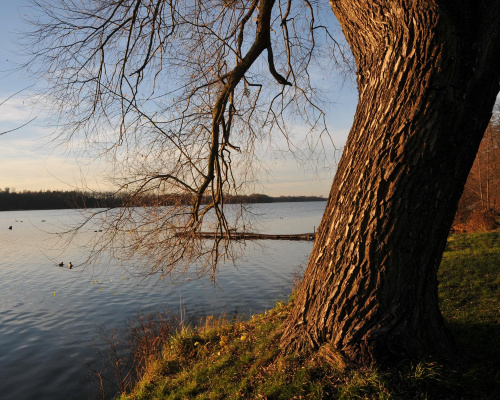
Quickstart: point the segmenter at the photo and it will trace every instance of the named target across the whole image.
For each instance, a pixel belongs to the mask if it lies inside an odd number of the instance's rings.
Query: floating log
[[[263,234],[247,232],[240,232],[230,231],[229,236],[230,240],[282,240],[305,241],[313,241],[315,238],[315,233],[289,234]],[[189,233],[197,237],[205,239],[223,238],[227,237],[225,235],[221,236],[220,232],[196,232],[194,233]],[[188,235],[188,233],[179,233],[176,236]]]

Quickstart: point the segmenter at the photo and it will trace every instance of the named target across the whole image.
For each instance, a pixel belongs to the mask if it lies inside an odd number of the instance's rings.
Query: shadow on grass
[[[500,325],[488,323],[480,324],[475,324],[453,323],[447,323],[448,328],[452,333],[460,347],[466,351],[466,356],[472,360],[480,360],[489,361],[500,368]]]
[[[469,323],[447,322],[447,327],[451,332],[466,360],[463,364],[448,365],[440,371],[440,379],[426,383],[418,389],[426,389],[430,399],[500,399],[500,325],[492,323]]]

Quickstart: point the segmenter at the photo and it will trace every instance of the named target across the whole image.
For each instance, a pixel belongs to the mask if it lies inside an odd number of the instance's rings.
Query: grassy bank
[[[500,315],[499,289],[500,285],[500,231],[482,234],[457,235],[450,238],[439,273],[441,307],[449,328],[453,333],[470,360],[462,365],[443,365],[433,360],[425,360],[415,364],[404,365],[393,371],[378,371],[374,369],[357,369],[348,365],[327,345],[305,359],[290,356],[284,359],[278,356],[278,344],[280,336],[280,326],[289,313],[290,305],[279,303],[266,313],[253,316],[249,321],[231,321],[211,317],[195,328],[182,328],[165,343],[160,357],[148,360],[144,368],[140,380],[129,394],[122,395],[121,399],[238,399],[242,398],[289,399],[500,399]]]

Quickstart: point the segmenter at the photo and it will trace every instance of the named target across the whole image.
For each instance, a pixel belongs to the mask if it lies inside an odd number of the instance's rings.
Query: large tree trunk
[[[284,351],[305,351],[329,342],[350,359],[365,364],[392,362],[402,357],[417,358],[427,354],[450,355],[454,344],[445,329],[438,305],[437,272],[459,198],[490,116],[499,89],[500,67],[500,1],[376,0],[330,0],[333,10],[339,20],[356,59],[359,101],[353,125],[335,177],[326,208],[292,314],[286,323],[282,343]]]

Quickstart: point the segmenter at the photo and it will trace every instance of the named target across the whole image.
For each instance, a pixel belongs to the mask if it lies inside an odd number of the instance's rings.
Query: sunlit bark
[[[454,344],[445,329],[438,305],[437,272],[457,204],[486,126],[499,88],[500,68],[500,2],[392,1],[331,0],[331,5],[341,24],[356,58],[359,100],[354,122],[332,187],[326,209],[294,307],[283,334],[282,346],[285,351],[307,351],[328,342],[350,359],[364,364],[391,362],[405,357],[416,358],[429,354],[449,356],[453,354]]]

